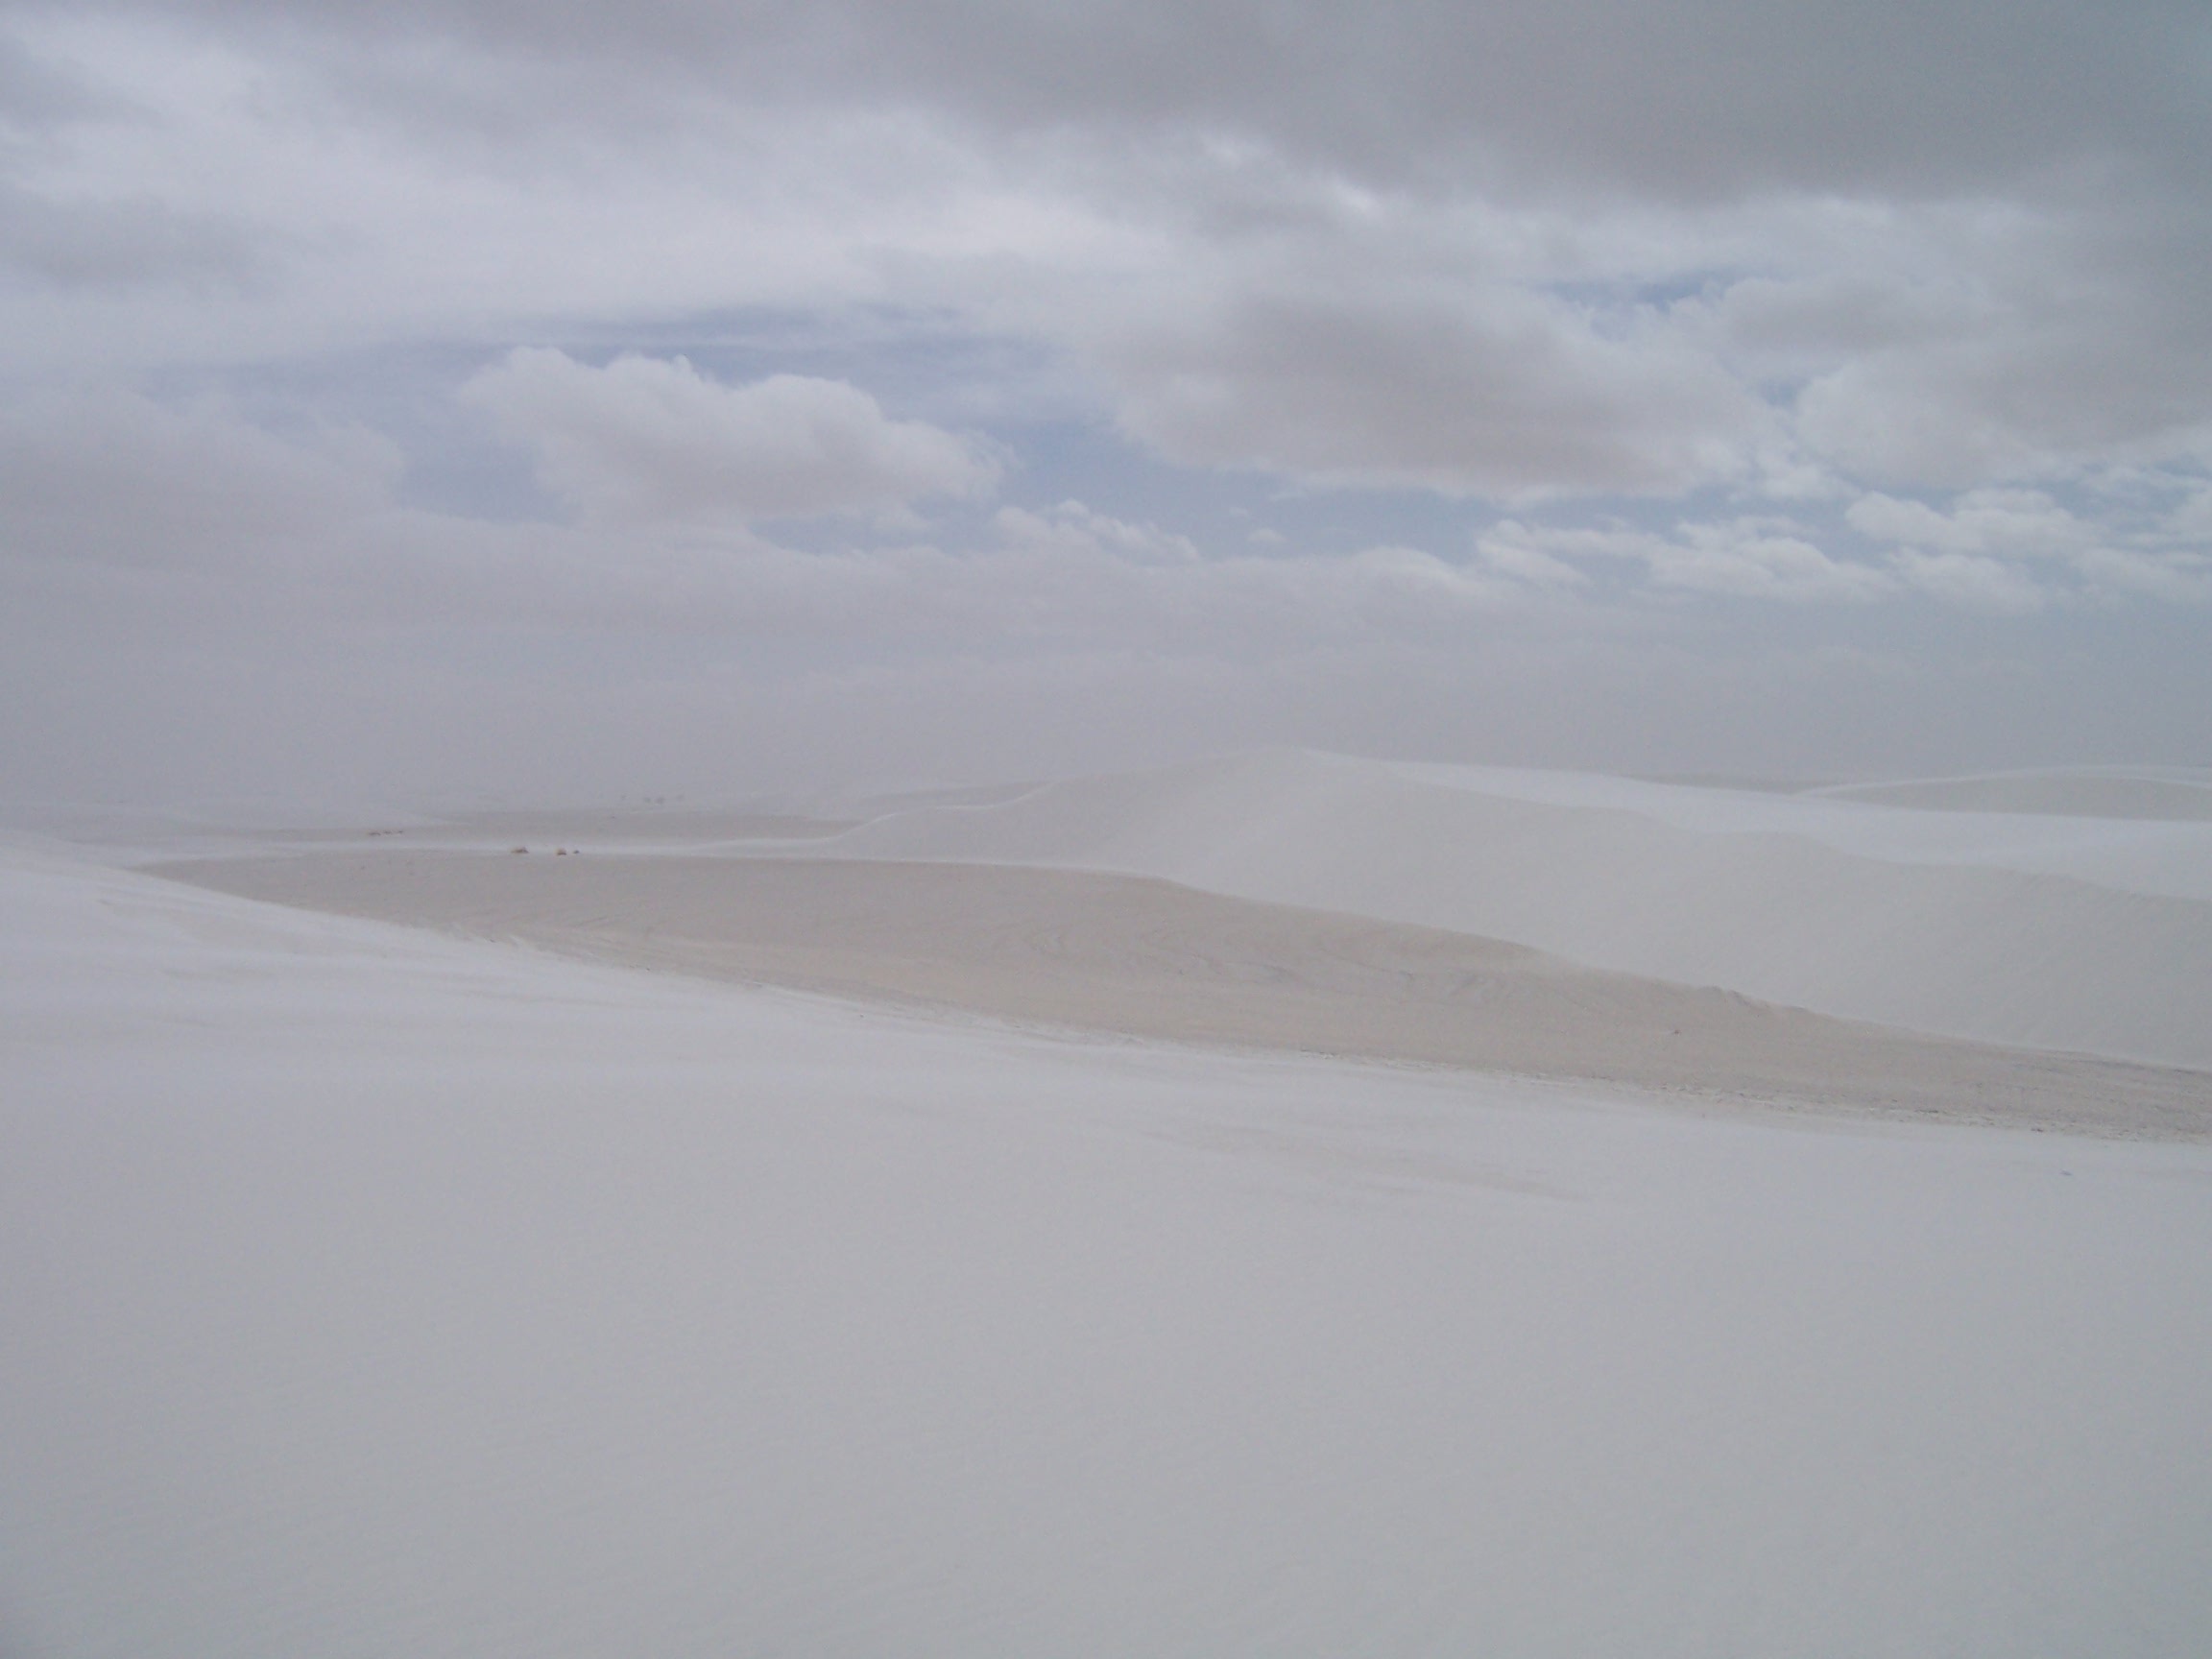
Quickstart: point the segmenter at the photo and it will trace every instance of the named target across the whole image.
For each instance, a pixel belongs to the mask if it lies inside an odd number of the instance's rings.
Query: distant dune
[[[1607,779],[1353,760],[1300,752],[1277,752],[1152,773],[1046,784],[1004,805],[892,813],[814,847],[809,855],[1040,864],[1150,876],[1222,894],[1462,932],[1528,946],[1577,963],[1926,1033],[2178,1066],[2212,1069],[2212,823],[1937,811],[1833,799],[1664,785]],[[2103,800],[2113,781],[2096,779],[2080,793]]]
[[[2023,774],[1830,787],[1811,792],[1829,798],[1927,809],[2022,813],[2056,816],[2199,822],[2212,820],[2212,782],[2185,778],[2087,772],[2054,775]]]
[[[705,813],[509,813],[304,843],[262,836],[258,854],[160,865],[163,873],[249,897],[544,946],[607,961],[1140,1037],[1285,1048],[1700,1093],[1715,1097],[2192,1138],[2212,1118],[2212,904],[2178,892],[2212,866],[2212,824],[1955,812],[1568,775],[1406,765],[1274,752],[1166,771],[1043,784],[1007,798],[885,804],[860,825]]]

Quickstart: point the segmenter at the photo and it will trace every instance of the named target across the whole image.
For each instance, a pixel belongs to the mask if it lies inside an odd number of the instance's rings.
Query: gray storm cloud
[[[2149,6],[2109,17],[2068,7],[1559,7],[1532,17],[1478,9],[1187,7],[637,7],[369,6],[269,12],[253,5],[124,7],[145,47],[26,8],[8,73],[18,126],[42,137],[14,155],[4,203],[18,268],[89,296],[38,321],[106,351],[118,321],[97,291],[156,282],[253,287],[197,314],[251,350],[328,334],[492,328],[502,293],[521,316],[678,314],[738,301],[810,306],[918,302],[1034,339],[1085,364],[1128,433],[1177,461],[1475,493],[1667,491],[1743,475],[1778,452],[1876,485],[1960,490],[2088,465],[2203,461],[2212,380],[2212,305],[2200,281],[2212,223],[2194,157],[2212,151],[2202,10]],[[230,162],[180,169],[144,141],[167,124],[190,146],[252,143]]]
[[[1251,467],[1325,481],[1420,486],[1464,494],[1674,492],[1742,472],[1766,415],[1756,398],[1709,361],[1667,339],[1604,339],[1577,318],[1509,294],[1475,293],[1449,309],[1369,295],[1312,297],[1241,293],[1212,313],[1137,320],[1101,350],[1132,432],[1166,453],[1193,462]]]
[[[1011,128],[1176,124],[1250,132],[1377,176],[1411,178],[1497,166],[1693,197],[1783,188],[1926,195],[1970,190],[2104,153],[2189,172],[2212,136],[2203,88],[2207,22],[2200,6],[2171,0],[2104,10],[2048,0],[1810,1],[1757,7],[1704,0],[1574,0],[1541,9],[1150,0],[1070,8],[1019,0],[846,0],[800,6],[770,0],[709,6],[664,0],[610,8],[580,0],[551,6],[494,0],[404,0],[315,7],[263,0],[159,0],[119,11],[225,30],[261,31],[273,20],[309,51],[318,31],[403,59],[434,40],[480,54],[493,85],[476,87],[486,107],[599,87],[615,113],[636,111],[621,90],[646,78],[795,104],[817,98],[912,101]]]

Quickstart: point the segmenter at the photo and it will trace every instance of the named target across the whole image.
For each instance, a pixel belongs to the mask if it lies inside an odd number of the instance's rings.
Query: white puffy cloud
[[[1342,564],[1365,593],[1370,604],[1438,608],[1443,612],[1495,609],[1521,601],[1523,592],[1486,571],[1451,563],[1422,549],[1387,544],[1363,548]],[[1338,562],[1309,559],[1303,563],[1329,567]]]
[[[2183,604],[2212,599],[2212,539],[2193,523],[2200,496],[2192,493],[2163,517],[2115,509],[2104,522],[2093,522],[2040,491],[1985,489],[1962,493],[1945,509],[1877,493],[1862,496],[1845,513],[1850,525],[1870,540],[1893,546],[1892,565],[1913,586],[1972,608],[2014,614],[2035,610],[2052,599],[2085,591],[2107,598],[2142,598]]]
[[[1741,226],[1753,269],[1695,301],[1684,319],[1734,371],[1771,389],[1802,451],[1863,485],[1911,492],[2019,486],[2114,466],[2196,467],[2212,455],[2212,306],[2198,276],[2212,231],[2212,203],[2162,198],[2156,183],[2105,156],[2006,193],[1777,204]]]
[[[2162,528],[2167,537],[2174,541],[2189,545],[2200,552],[2212,553],[2212,484],[2197,478],[2169,514]]]
[[[1871,493],[1855,501],[1846,512],[1847,522],[1871,540],[1939,551],[2016,559],[2063,558],[2079,555],[2097,545],[2098,532],[2043,492],[2025,490],[1985,489],[1960,495],[1948,513],[1920,502]]]
[[[1853,476],[1887,483],[1955,488],[2036,471],[2045,457],[2032,433],[1980,396],[1956,368],[1914,353],[1884,353],[1851,361],[1809,385],[1798,400],[1797,431],[1809,446]]]
[[[2171,551],[2155,552],[2100,545],[2083,553],[2076,563],[2082,579],[2094,589],[2106,596],[2139,596],[2179,604],[2212,604],[2212,555],[2200,552]]]
[[[203,613],[255,616],[258,629],[340,613],[377,627],[487,629],[524,623],[600,637],[725,638],[848,655],[1160,650],[1255,661],[1312,639],[1422,636],[1458,613],[1511,597],[1507,587],[1407,546],[1375,546],[1348,556],[1235,554],[1210,559],[1185,533],[1119,519],[1070,499],[1043,511],[1002,507],[974,545],[947,547],[922,541],[802,551],[742,528],[703,536],[688,522],[637,516],[557,525],[502,522],[403,505],[399,459],[390,445],[357,430],[279,435],[213,404],[172,409],[136,395],[56,401],[36,420],[0,422],[0,489],[9,496],[14,533],[0,548],[0,565],[98,594],[133,570],[158,569],[203,595]]]
[[[1478,539],[1478,555],[1490,568],[1549,585],[1564,585],[1581,561],[1618,562],[1642,567],[1655,586],[1707,593],[1797,603],[1862,602],[1894,591],[1894,581],[1878,568],[1833,557],[1806,538],[1800,526],[1788,519],[1749,517],[1723,521],[1688,521],[1677,524],[1671,535],[1623,526],[1589,528],[1533,527],[1508,519]]]
[[[1162,530],[1157,525],[1131,523],[1093,510],[1080,501],[1067,500],[1042,514],[1011,506],[999,509],[993,522],[1002,541],[1010,546],[1079,556],[1110,555],[1142,564],[1185,565],[1196,562],[1202,555],[1190,537]]]
[[[1995,558],[1957,551],[1926,552],[1910,547],[1899,550],[1892,558],[1892,566],[1909,585],[1962,608],[2001,614],[2023,614],[2042,609],[2051,595],[2031,574]]]
[[[685,360],[624,355],[600,369],[582,364],[557,349],[524,348],[474,376],[461,390],[464,400],[491,415],[504,433],[533,446],[542,486],[592,521],[691,521],[811,516],[900,506],[925,497],[978,494],[997,483],[998,466],[974,442],[926,423],[889,420],[872,397],[845,382],[782,373],[734,388],[715,382]]]
[[[1542,589],[1571,589],[1588,586],[1590,578],[1583,570],[1538,544],[1540,534],[1508,519],[1478,539],[1476,549],[1478,560],[1485,568],[1511,580]]]
[[[1744,518],[1727,522],[1682,524],[1671,539],[1656,540],[1644,557],[1648,560],[1654,582],[1700,591],[1797,602],[1864,601],[1887,593],[1891,585],[1879,570],[1827,554],[1787,521]]]

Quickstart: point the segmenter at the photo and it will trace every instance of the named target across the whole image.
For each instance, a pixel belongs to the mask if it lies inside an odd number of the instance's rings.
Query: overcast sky
[[[1250,743],[1624,770],[1860,777],[2084,761],[2212,762],[2212,6],[2181,0],[2102,8],[2027,0],[1556,0],[1544,6],[1278,0],[75,0],[0,12],[0,759],[8,798],[482,800],[925,784],[1140,764]]]

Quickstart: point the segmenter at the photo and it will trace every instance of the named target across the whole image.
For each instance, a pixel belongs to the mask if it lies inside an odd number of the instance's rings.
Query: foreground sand
[[[2212,1073],[1928,1037],[1763,1003],[1736,994],[1575,967],[1537,951],[1471,935],[1221,896],[1142,878],[1067,870],[866,860],[625,854],[562,856],[384,847],[373,852],[294,854],[163,864],[160,873],[240,896],[535,945],[588,958],[724,979],[907,1002],[1127,1036],[1291,1049],[1662,1089],[1715,1101],[1913,1116],[2154,1140],[2212,1137]]]
[[[881,1659],[1216,1659],[1222,1655],[1563,1655],[2181,1659],[2212,1629],[2212,1453],[2202,1405],[2211,1361],[2212,1148],[1885,1121],[1682,1112],[1611,1087],[1025,1030],[587,963],[0,852],[0,1651],[57,1659],[150,1654]]]

